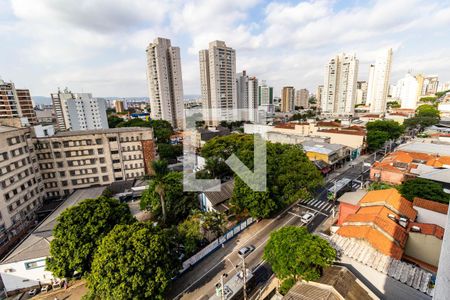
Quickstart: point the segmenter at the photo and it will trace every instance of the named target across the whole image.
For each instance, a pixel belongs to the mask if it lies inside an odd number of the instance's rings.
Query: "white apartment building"
[[[75,190],[93,186],[107,185],[115,181],[132,179],[150,173],[151,163],[155,156],[155,149],[153,141],[153,132],[151,128],[130,127],[126,128],[117,128],[102,130],[59,132],[52,136],[32,138],[34,143],[45,190],[46,196],[51,197],[66,195]]]
[[[376,60],[375,64],[370,65],[369,71],[369,75],[367,96],[367,100],[366,104],[370,106],[370,113],[384,113],[386,110],[386,100],[388,95],[389,89],[390,74],[391,70],[392,58],[392,49],[388,49],[386,54],[380,55]]]
[[[419,84],[415,76],[409,73],[397,82],[395,90],[396,94],[393,96],[401,100],[401,108],[416,109],[418,97],[418,92]]]
[[[258,96],[258,109],[261,110],[265,111],[269,113],[273,113],[275,111],[274,106],[273,87],[268,86],[265,81],[262,81],[262,83],[258,88],[259,91]]]
[[[233,121],[237,107],[236,70],[236,53],[234,49],[226,46],[225,42],[221,41],[214,41],[209,43],[209,49],[199,51],[201,93],[203,108],[214,111],[214,115],[206,115],[203,117],[209,120],[208,124],[212,125],[216,125],[222,121]]]
[[[20,128],[5,126],[0,126],[0,255],[6,251],[8,242],[15,237],[22,233],[24,229],[33,224],[35,218],[34,213],[42,204],[43,196],[43,185],[39,169],[38,160],[35,153],[30,133],[30,128]]]
[[[58,91],[58,93],[51,94],[54,109],[57,121],[58,129],[62,131],[69,130],[84,130],[105,129],[109,128],[106,113],[107,105],[105,99],[97,98],[92,98],[92,94],[88,93],[73,93],[66,88],[64,91]]]
[[[245,70],[237,74],[236,79],[236,86],[237,92],[236,90],[237,100],[237,108],[240,109],[244,109],[248,108],[249,104],[248,99],[249,93],[248,84],[249,78]]]
[[[365,104],[367,101],[368,83],[365,81],[357,81],[356,101],[356,104]]]
[[[183,91],[182,74],[181,65],[180,48],[171,46],[171,40],[158,37],[146,48],[147,56],[147,72],[150,98],[151,116],[154,119],[161,119],[170,122],[174,128],[182,129],[184,125],[184,114]]]
[[[354,112],[354,108],[356,101],[356,86],[359,62],[355,55],[350,55],[343,53],[331,59],[329,63],[325,67],[324,86],[321,99],[321,105],[322,113],[338,115],[352,115]]]

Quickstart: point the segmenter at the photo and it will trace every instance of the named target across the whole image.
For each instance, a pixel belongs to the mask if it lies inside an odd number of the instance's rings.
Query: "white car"
[[[314,214],[312,213],[306,213],[301,217],[301,221],[304,223],[308,223],[314,216]]]
[[[33,289],[29,291],[28,290],[28,295],[31,296],[35,296],[36,295],[38,290],[36,288],[34,289]]]
[[[246,246],[242,248],[238,251],[239,256],[244,257],[245,257],[251,253],[251,252],[255,250],[255,247],[252,245],[248,245],[250,246]]]
[[[51,285],[44,285],[43,287],[42,285],[41,292],[47,292],[51,289]]]

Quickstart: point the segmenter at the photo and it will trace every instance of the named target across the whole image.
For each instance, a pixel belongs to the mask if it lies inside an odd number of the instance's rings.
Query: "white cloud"
[[[11,0],[0,2],[0,38],[5,42],[0,49],[0,55],[6,56],[9,60],[0,60],[0,69],[4,78],[12,78],[18,85],[30,87],[34,95],[47,95],[58,86],[68,86],[74,90],[79,88],[101,96],[147,95],[145,75],[145,48],[157,35],[172,39],[172,44],[181,48],[182,54],[184,89],[186,94],[199,94],[198,50],[207,48],[211,40],[223,40],[237,51],[237,71],[243,69],[274,86],[277,95],[283,85],[293,85],[298,88],[306,87],[313,90],[323,79],[323,67],[330,57],[340,52],[355,53],[360,60],[360,79],[366,79],[368,64],[374,60],[379,50],[394,47],[393,81],[410,69],[428,73],[438,73],[443,81],[450,80],[449,42],[447,28],[450,24],[450,3],[436,0],[392,0],[355,1],[356,5],[341,7],[348,3],[331,0],[284,1],[240,0],[173,0],[169,1],[141,0]]]

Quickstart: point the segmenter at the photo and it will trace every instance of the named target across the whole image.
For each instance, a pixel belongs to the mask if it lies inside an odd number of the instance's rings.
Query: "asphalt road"
[[[237,253],[240,248],[247,245],[251,245],[255,246],[255,250],[246,257],[245,262],[247,268],[254,270],[262,264],[263,251],[271,232],[276,230],[282,227],[291,225],[298,226],[304,226],[305,224],[301,222],[300,217],[304,212],[311,212],[315,213],[315,217],[307,224],[309,230],[315,229],[328,215],[318,210],[316,211],[306,205],[295,205],[284,212],[277,217],[272,219],[263,220],[252,225],[233,240],[229,242],[197,264],[189,271],[185,273],[175,280],[172,284],[167,295],[167,299],[206,299],[213,295],[215,291],[215,286],[220,280],[220,276],[225,273],[228,274],[228,278],[234,276],[241,266],[242,260]]]

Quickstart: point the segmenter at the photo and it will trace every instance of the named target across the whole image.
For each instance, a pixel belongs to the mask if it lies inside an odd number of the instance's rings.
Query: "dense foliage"
[[[149,223],[137,223],[130,225],[118,225],[103,239],[93,260],[91,273],[88,277],[88,285],[90,292],[87,298],[96,299],[164,299],[163,294],[171,278],[176,275],[181,266],[179,258],[177,235],[171,230],[158,228]]]
[[[185,251],[184,253],[188,256],[194,254],[199,248],[203,241],[207,241],[208,242],[214,240],[225,232],[227,220],[224,214],[219,212],[213,211],[203,212],[197,211],[190,215],[187,219],[180,223],[177,227]]]
[[[305,197],[308,193],[312,192],[323,183],[322,177],[317,169],[309,160],[299,146],[295,145],[290,145],[274,144],[267,141],[267,177],[260,180],[267,180],[267,190],[263,192],[256,192],[249,188],[239,177],[235,176],[235,185],[232,199],[232,203],[238,211],[243,211],[247,210],[250,215],[257,218],[269,216],[275,212],[298,199]],[[229,175],[233,173],[224,162],[233,152],[248,168],[253,169],[253,135],[233,134],[232,135],[221,137],[217,137],[207,142],[203,148],[201,154],[207,159],[206,172],[214,178],[222,178]]]
[[[396,188],[398,187],[387,183],[381,182],[374,182],[372,183],[371,183],[368,189],[369,191],[378,190],[382,190],[394,188]]]
[[[307,281],[316,280],[321,276],[323,268],[330,266],[336,257],[336,250],[325,240],[316,235],[310,234],[305,227],[288,226],[271,233],[270,238],[264,250],[263,259],[267,261],[278,278],[282,280],[291,279],[295,282],[301,279]]]
[[[88,199],[84,200],[77,205],[66,209],[59,217],[53,232],[54,239],[50,242],[50,254],[51,258],[47,261],[47,268],[57,277],[71,277],[75,271],[84,275],[91,270],[91,266],[92,258],[102,238],[118,224],[127,224],[131,223],[135,220],[131,215],[127,205],[119,202],[118,200],[101,196],[96,199]]]
[[[149,127],[153,128],[154,134],[156,138],[158,143],[166,143],[170,141],[170,137],[173,133],[173,129],[171,125],[168,121],[162,120],[155,120],[145,121],[141,119],[137,118],[133,119],[119,123],[116,127]]]
[[[423,104],[416,109],[416,114],[415,116],[404,121],[404,126],[408,128],[413,128],[420,127],[421,130],[432,125],[439,123],[440,119],[440,115],[438,109],[433,105]]]
[[[117,126],[118,125],[124,121],[123,119],[114,115],[109,115],[107,121],[108,119],[108,124],[109,128],[116,128]]]
[[[402,135],[404,131],[404,127],[397,122],[392,120],[375,120],[377,121],[368,122],[366,126],[367,132],[367,138],[368,150],[372,151],[376,150],[382,147],[386,141],[396,139]]]
[[[183,153],[183,145],[179,144],[174,145],[170,144],[162,143],[158,143],[157,146],[158,148],[159,158],[163,160],[175,160],[179,155],[180,157]]]
[[[436,182],[429,180],[420,178],[416,178],[405,182],[400,186],[399,190],[402,195],[407,199],[411,201],[416,197],[427,199],[445,203],[450,203],[450,195],[444,192],[442,185]]]
[[[140,203],[141,209],[150,211],[152,214],[154,219],[165,225],[172,225],[177,224],[188,216],[191,210],[197,207],[197,201],[194,193],[184,192],[183,189],[183,175],[179,172],[168,172],[166,161],[155,161],[153,164],[155,175],[150,181],[148,189],[143,192]]]

